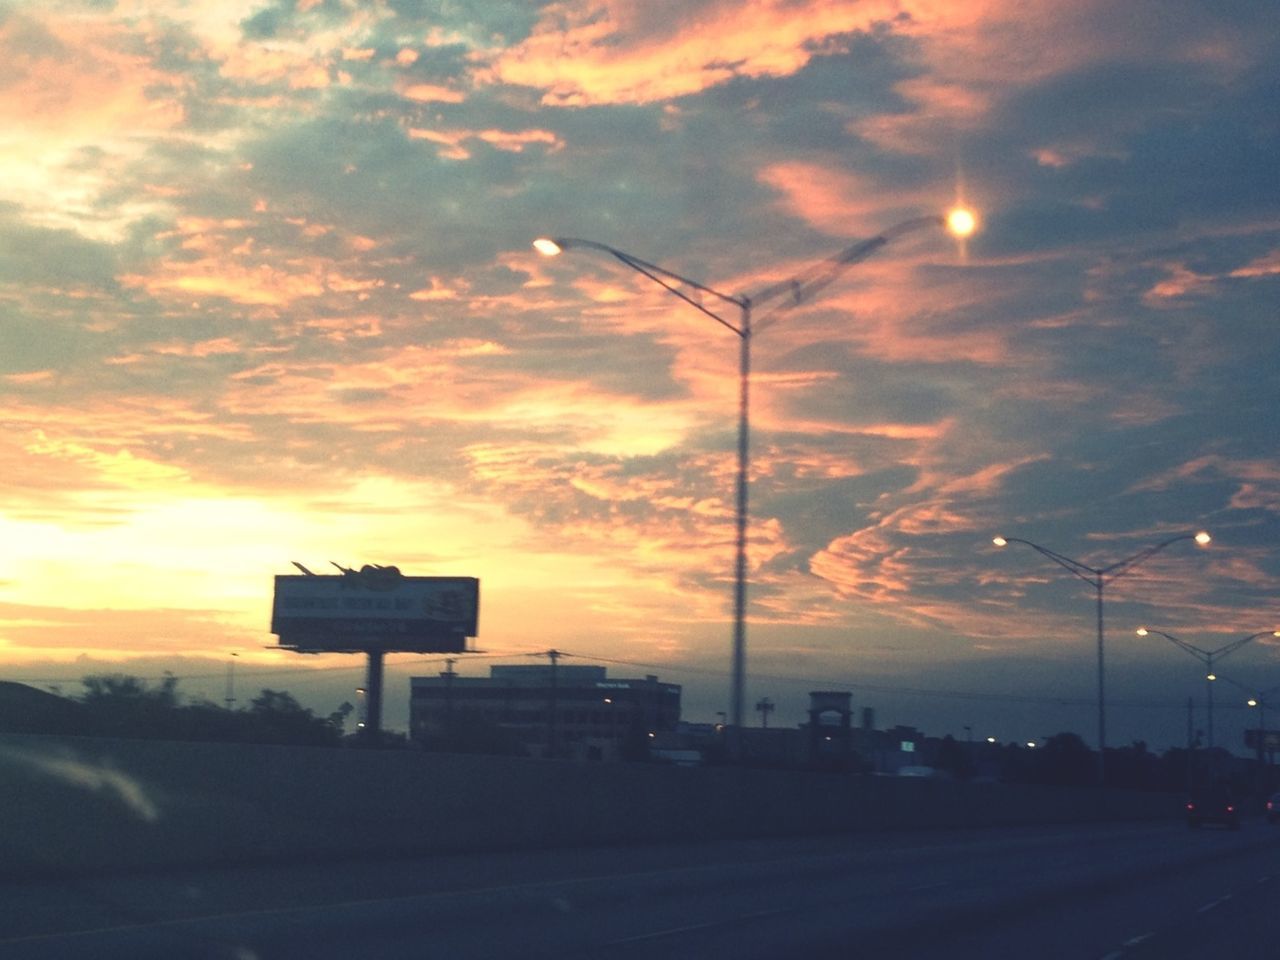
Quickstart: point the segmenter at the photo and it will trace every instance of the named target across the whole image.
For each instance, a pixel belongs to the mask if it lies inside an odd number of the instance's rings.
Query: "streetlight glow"
[[[1197,544],[1201,546],[1204,546],[1210,543],[1212,539],[1211,535],[1205,531],[1200,531],[1195,534],[1194,539]]]
[[[947,229],[954,237],[963,238],[971,236],[977,229],[977,219],[975,214],[967,208],[957,207],[948,212],[945,219]]]
[[[1094,588],[1096,599],[1096,622],[1098,678],[1098,780],[1100,785],[1105,785],[1106,732],[1104,647],[1105,641],[1103,610],[1104,589],[1107,584],[1131,571],[1137,566],[1173,544],[1185,540],[1193,540],[1201,546],[1209,541],[1209,535],[1201,531],[1194,534],[1187,533],[1174,536],[1123,559],[1102,567],[1091,566],[1026,539],[1018,537],[1012,538],[996,535],[992,541],[998,548],[1014,542],[1029,547]],[[1146,628],[1139,628],[1138,634],[1146,636]]]
[[[943,227],[957,236],[968,236],[976,227],[976,217],[967,210],[955,209],[946,214],[937,213],[905,220],[868,239],[858,241],[809,270],[757,292],[754,296],[732,295],[611,246],[579,237],[537,238],[532,245],[541,255],[554,256],[569,248],[594,250],[606,254],[641,274],[734,334],[739,339],[739,410],[734,512],[735,530],[731,710],[728,726],[735,737],[743,724],[743,702],[745,698],[745,659],[749,437],[749,405],[752,340],[758,331],[776,319],[779,312],[807,300],[838,278],[848,268],[865,260],[901,234],[928,227]],[[768,301],[774,301],[768,317],[755,316],[752,312]]]
[[[1162,637],[1202,662],[1206,669],[1206,687],[1208,744],[1211,751],[1214,746],[1214,705],[1213,682],[1220,678],[1214,671],[1215,661],[1249,643],[1268,634],[1273,636],[1280,635],[1280,631],[1263,631],[1251,634],[1212,650],[1207,650],[1161,630],[1149,630],[1143,626],[1136,632],[1143,637],[1152,634]],[[1228,678],[1228,683],[1235,683]]]

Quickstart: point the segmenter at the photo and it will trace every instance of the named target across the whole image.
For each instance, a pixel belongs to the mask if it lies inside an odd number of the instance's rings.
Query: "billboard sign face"
[[[341,575],[285,575],[276,577],[271,629],[279,638],[279,646],[303,652],[353,652],[375,650],[390,652],[465,652],[467,638],[477,636],[479,580],[472,577],[418,577],[401,575],[395,567],[365,567],[360,570],[345,570]]]
[[[1253,728],[1245,730],[1245,745],[1249,748],[1257,749],[1261,738],[1263,749],[1272,752],[1280,751],[1280,730],[1270,730],[1261,731]]]

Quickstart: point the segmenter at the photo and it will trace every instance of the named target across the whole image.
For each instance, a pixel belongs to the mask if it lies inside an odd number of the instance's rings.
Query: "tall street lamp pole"
[[[1259,712],[1259,724],[1257,730],[1256,750],[1259,770],[1261,775],[1263,765],[1268,762],[1266,754],[1274,751],[1267,751],[1266,709],[1273,697],[1280,691],[1280,687],[1273,687],[1264,691],[1258,692],[1228,677],[1220,677],[1245,693],[1249,694],[1246,704],[1249,708],[1256,708]],[[1280,637],[1280,631],[1274,631],[1271,635]]]
[[[1218,678],[1214,670],[1214,661],[1233,652],[1248,643],[1260,637],[1272,635],[1280,638],[1280,631],[1263,631],[1249,635],[1226,644],[1214,650],[1206,650],[1163,631],[1141,627],[1135,632],[1140,636],[1154,635],[1161,636],[1193,656],[1206,665],[1207,742],[1210,753],[1210,763],[1213,764],[1213,750],[1215,745],[1213,712],[1214,708],[1213,685]]]
[[[1002,548],[1011,543],[1020,543],[1033,549],[1094,587],[1096,594],[1097,671],[1098,677],[1098,781],[1100,786],[1105,784],[1105,754],[1106,744],[1104,622],[1103,607],[1105,585],[1134,569],[1141,563],[1173,544],[1185,540],[1193,540],[1202,547],[1212,541],[1208,532],[1201,531],[1193,534],[1182,534],[1145,549],[1127,558],[1103,567],[1092,567],[1023,538],[996,536],[992,542]]]
[[[732,675],[730,727],[735,732],[743,727],[745,692],[745,644],[749,449],[749,390],[751,367],[751,346],[754,335],[777,317],[753,321],[753,309],[764,303],[785,298],[776,310],[804,302],[837,278],[845,269],[866,259],[899,235],[921,228],[942,227],[959,237],[968,236],[976,227],[976,219],[970,211],[958,208],[945,215],[924,216],[904,221],[871,238],[853,244],[804,273],[763,289],[752,297],[728,294],[608,245],[578,238],[539,238],[532,244],[539,253],[551,257],[576,247],[605,253],[636,271],[723,326],[739,338],[739,402],[735,504],[735,549],[733,602]],[[737,320],[729,319],[704,303],[703,295],[727,308],[737,308]]]

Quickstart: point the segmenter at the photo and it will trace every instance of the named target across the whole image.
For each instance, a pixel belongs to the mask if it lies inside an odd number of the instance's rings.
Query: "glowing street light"
[[[749,441],[749,398],[751,343],[754,335],[778,317],[777,312],[811,298],[851,266],[865,260],[896,237],[921,228],[941,227],[960,239],[973,233],[978,223],[975,214],[961,207],[944,214],[918,217],[894,225],[874,237],[853,244],[801,274],[765,288],[753,296],[731,295],[608,245],[578,238],[541,237],[532,242],[534,249],[544,256],[555,256],[572,249],[588,249],[607,254],[719,323],[739,338],[739,404],[735,522],[736,528],[733,609],[732,678],[730,728],[735,731],[742,729],[745,694],[745,639]],[[778,301],[767,319],[756,318],[753,327],[753,309],[769,301]],[[736,308],[736,318],[728,318],[702,301],[704,296],[731,314]]]
[[[1257,709],[1259,718],[1256,733],[1255,747],[1258,765],[1257,769],[1260,788],[1265,782],[1265,773],[1264,766],[1274,760],[1274,749],[1269,742],[1266,718],[1267,706],[1274,702],[1274,698],[1280,691],[1280,685],[1261,691],[1224,676],[1223,680],[1249,695],[1245,705],[1252,709]],[[1274,631],[1271,635],[1280,637],[1280,631]]]
[[[1200,546],[1206,546],[1213,539],[1206,531],[1175,536],[1124,559],[1103,567],[1092,567],[1028,540],[1015,537],[994,536],[992,542],[998,549],[1013,543],[1019,543],[1031,548],[1094,587],[1096,594],[1096,617],[1098,696],[1098,781],[1100,786],[1105,784],[1105,749],[1106,742],[1104,628],[1103,603],[1106,584],[1126,574],[1151,557],[1173,544],[1185,540],[1191,540]]]
[[[946,216],[946,227],[955,236],[959,238],[965,238],[972,235],[977,229],[977,217],[969,208],[958,207],[951,210]]]
[[[1218,678],[1213,669],[1215,660],[1233,652],[1253,640],[1268,635],[1280,637],[1280,630],[1258,632],[1233,641],[1214,650],[1206,650],[1163,631],[1151,629],[1144,626],[1136,630],[1137,635],[1142,636],[1155,635],[1163,637],[1204,663],[1206,668],[1207,730],[1208,748],[1212,751],[1214,744],[1214,735],[1213,712],[1214,707],[1213,684]]]

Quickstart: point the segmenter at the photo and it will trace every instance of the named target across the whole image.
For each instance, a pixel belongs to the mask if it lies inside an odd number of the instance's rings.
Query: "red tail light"
[[[1189,811],[1194,811],[1195,807],[1195,804],[1189,801],[1186,805],[1186,809]]]

